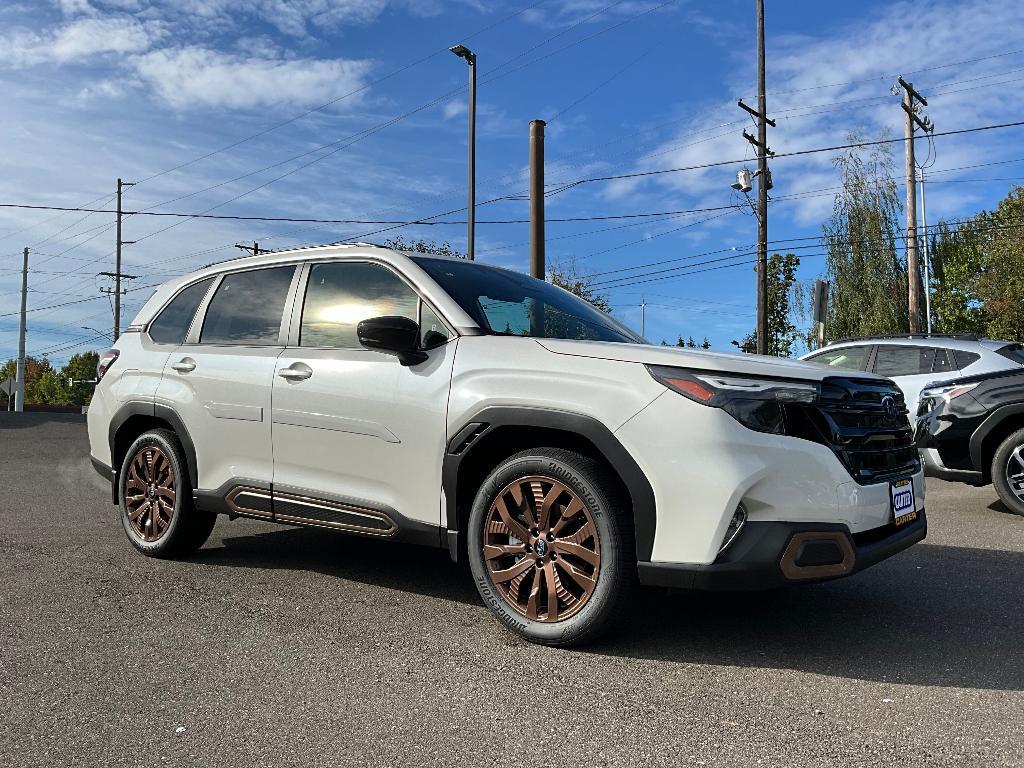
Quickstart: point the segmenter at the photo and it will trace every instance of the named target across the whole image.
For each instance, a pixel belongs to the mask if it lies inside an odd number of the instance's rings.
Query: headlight
[[[934,409],[940,400],[947,402],[970,392],[978,386],[978,382],[967,384],[955,384],[943,386],[925,388],[921,393],[918,414],[920,416]]]
[[[702,405],[721,408],[747,427],[756,431],[779,434],[785,433],[785,415],[783,406],[788,403],[814,403],[819,396],[820,388],[818,383],[778,379],[740,376],[659,366],[648,366],[648,370],[655,379],[670,389]]]

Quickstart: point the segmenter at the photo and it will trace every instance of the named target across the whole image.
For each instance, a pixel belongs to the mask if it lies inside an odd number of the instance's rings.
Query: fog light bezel
[[[725,551],[736,539],[748,520],[748,512],[742,501],[737,506],[727,528],[718,552],[719,555]]]

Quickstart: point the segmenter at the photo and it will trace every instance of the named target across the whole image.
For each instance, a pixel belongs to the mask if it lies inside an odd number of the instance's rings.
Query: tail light
[[[119,351],[116,349],[108,349],[99,356],[97,367],[96,377],[98,383],[119,356]]]

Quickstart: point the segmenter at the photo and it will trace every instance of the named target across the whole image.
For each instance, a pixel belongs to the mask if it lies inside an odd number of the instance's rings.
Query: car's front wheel
[[[1024,515],[1024,428],[1008,436],[997,449],[994,455],[991,470],[992,481],[998,495],[1006,507],[1015,514]]]
[[[156,557],[177,557],[190,554],[203,545],[214,527],[216,514],[195,509],[187,466],[180,444],[172,430],[156,429],[140,435],[127,451],[120,473],[120,503],[122,525],[131,543],[144,554]]]
[[[486,604],[507,627],[528,641],[557,646],[579,645],[594,639],[612,625],[624,607],[635,576],[634,552],[627,511],[613,486],[605,478],[606,473],[594,460],[572,451],[541,447],[516,454],[500,464],[481,485],[470,514],[467,548],[475,583]]]

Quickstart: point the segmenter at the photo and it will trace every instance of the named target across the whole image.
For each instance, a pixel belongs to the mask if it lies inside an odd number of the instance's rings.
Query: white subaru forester
[[[651,346],[607,315],[557,287],[515,272],[461,260],[356,245],[321,247],[262,255],[217,264],[161,286],[101,362],[88,422],[93,464],[110,482],[128,540],[147,556],[186,556],[206,542],[218,513],[447,548],[453,558],[468,560],[480,594],[501,622],[530,641],[564,646],[592,639],[615,619],[635,583],[686,588],[746,590],[850,575],[921,540],[926,536],[923,478],[900,390],[887,379],[864,373],[840,373],[794,361]]]

